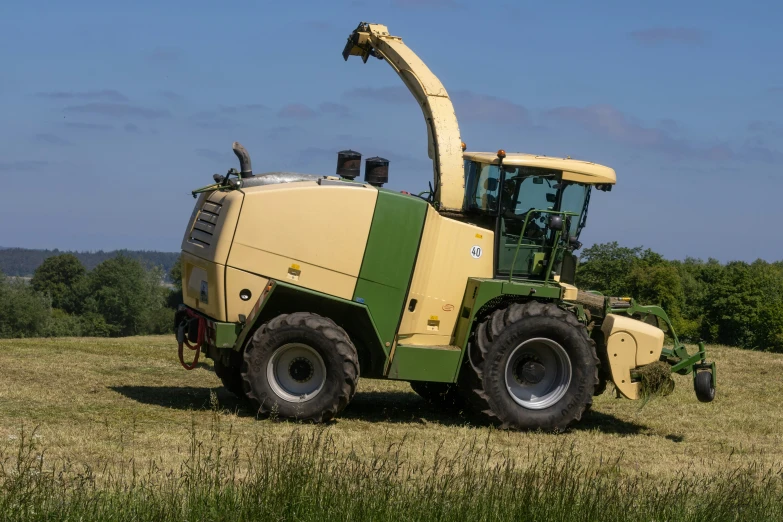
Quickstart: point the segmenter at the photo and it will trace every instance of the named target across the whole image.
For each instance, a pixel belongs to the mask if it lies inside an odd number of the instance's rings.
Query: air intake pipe
[[[351,150],[345,150],[338,152],[338,159],[336,173],[341,177],[353,180],[360,175],[361,159],[361,153]]]
[[[382,187],[384,183],[388,183],[388,178],[389,160],[379,157],[367,158],[365,165],[365,181],[370,184],[377,187]]]

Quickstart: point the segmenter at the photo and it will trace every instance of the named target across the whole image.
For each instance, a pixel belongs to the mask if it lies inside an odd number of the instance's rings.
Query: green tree
[[[139,261],[123,256],[119,256],[100,263],[88,276],[89,293],[87,310],[102,315],[111,329],[113,335],[135,335],[147,333],[146,328],[149,323],[150,315],[163,308],[163,304],[160,291],[161,279],[160,269],[147,271]]]
[[[175,289],[181,292],[182,290],[182,258],[180,254],[172,266],[168,273],[168,277]]]
[[[757,322],[753,327],[753,348],[765,351],[783,352],[783,267],[777,264],[770,264],[761,260],[756,260],[750,267],[751,276],[756,285],[761,291],[763,295],[759,305]]]
[[[180,253],[168,274],[168,278],[171,282],[174,288],[174,289],[167,294],[166,297],[167,306],[172,309],[176,309],[177,306],[183,302],[182,283],[182,259]]]
[[[632,248],[620,247],[616,241],[611,243],[596,244],[582,252],[576,278],[577,286],[585,290],[593,290],[609,295],[620,296],[628,293],[628,276],[642,254],[641,247]]]
[[[753,278],[750,265],[744,262],[735,261],[705,275],[708,288],[704,304],[704,319],[702,335],[708,342],[716,342],[729,345],[750,348],[754,347],[754,329],[759,321],[759,313],[764,297],[762,289]]]
[[[43,335],[51,314],[51,307],[49,298],[34,291],[31,285],[22,280],[9,280],[0,271],[0,337],[10,338],[21,337],[33,337]]]
[[[31,281],[32,288],[39,293],[50,296],[53,307],[63,309],[69,312],[76,311],[80,298],[77,289],[81,287],[86,274],[85,268],[76,256],[68,253],[47,258],[35,271]]]

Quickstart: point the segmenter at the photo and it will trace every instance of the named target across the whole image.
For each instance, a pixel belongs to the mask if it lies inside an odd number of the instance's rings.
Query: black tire
[[[714,400],[715,396],[715,388],[712,383],[712,373],[709,371],[703,371],[696,374],[694,378],[694,388],[697,398],[701,402],[710,402]]]
[[[220,360],[214,360],[214,369],[215,373],[220,379],[225,388],[240,399],[247,399],[244,388],[243,379],[241,373],[241,363],[234,365],[226,365]]]
[[[458,411],[462,409],[464,405],[461,395],[459,393],[455,384],[447,383],[416,381],[412,381],[410,384],[413,391],[434,407],[446,409],[450,411]]]
[[[572,423],[579,420],[592,403],[593,394],[599,384],[598,368],[599,362],[595,349],[595,342],[589,337],[586,327],[577,320],[575,315],[551,303],[534,302],[516,303],[492,313],[476,329],[476,333],[485,332],[482,340],[473,336],[473,341],[486,347],[485,359],[479,364],[480,372],[473,371],[473,375],[462,376],[463,392],[473,384],[472,406],[488,415],[497,417],[504,428],[519,429],[540,429],[546,431],[562,431]],[[515,401],[506,385],[509,360],[525,342],[551,344],[557,352],[570,366],[570,380],[563,379],[562,394],[553,404],[527,407]],[[545,341],[530,341],[539,338]],[[563,376],[567,368],[564,364]]]
[[[291,314],[283,314],[272,319],[257,330],[246,345],[242,366],[242,375],[247,396],[256,402],[259,415],[319,423],[329,421],[345,408],[354,395],[359,377],[358,355],[346,332],[330,319],[312,313],[298,312]],[[296,398],[294,394],[300,392],[288,390],[283,380],[309,385],[310,381],[320,375],[318,382],[312,382],[317,388]],[[292,350],[299,350],[310,355],[294,358],[287,369],[288,375],[279,370],[284,367],[283,358]],[[299,364],[298,371],[304,380],[298,380],[293,369],[295,364]]]

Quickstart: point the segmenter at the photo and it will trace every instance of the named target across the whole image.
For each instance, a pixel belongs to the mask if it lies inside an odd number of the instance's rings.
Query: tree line
[[[736,261],[725,263],[712,259],[668,260],[650,249],[621,247],[615,242],[595,245],[581,252],[576,281],[580,289],[597,291],[606,295],[635,297],[640,303],[661,305],[668,314],[679,336],[688,342],[702,341],[767,351],[783,352],[783,262],[770,263],[759,259],[751,263]],[[69,336],[118,336],[172,333],[174,326],[174,309],[181,301],[181,267],[177,256],[168,271],[122,254],[106,259],[90,270],[72,252],[48,257],[37,268],[29,282],[0,275],[0,337]],[[173,289],[162,284],[165,279],[172,281]]]
[[[181,299],[178,261],[167,274],[158,266],[146,266],[141,260],[120,254],[104,260],[88,271],[76,255],[68,253],[47,257],[35,271],[29,281],[0,274],[0,337],[30,337],[91,336],[106,337],[169,333],[173,331],[175,308]],[[163,284],[165,275],[177,277],[173,290]]]
[[[48,258],[65,254],[71,254],[77,258],[87,270],[92,270],[101,263],[114,257],[123,256],[139,260],[147,267],[160,266],[166,276],[178,259],[179,254],[174,252],[168,252],[137,250],[122,250],[106,251],[100,250],[92,252],[61,251],[57,249],[50,250],[15,248],[0,248],[0,273],[10,276],[29,277]]]
[[[679,337],[691,342],[700,341],[774,352],[783,352],[783,262],[769,262],[759,259],[751,263],[734,261],[723,264],[714,259],[667,260],[650,249],[621,247],[615,242],[595,245],[582,251],[575,284],[581,289],[598,291],[606,295],[634,297],[640,304],[660,304],[668,314]]]

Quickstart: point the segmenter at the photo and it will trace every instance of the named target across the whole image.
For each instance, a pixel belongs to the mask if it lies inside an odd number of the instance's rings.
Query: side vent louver
[[[217,225],[222,205],[207,201],[199,211],[190,234],[189,242],[200,247],[208,247],[211,245],[214,232]]]

